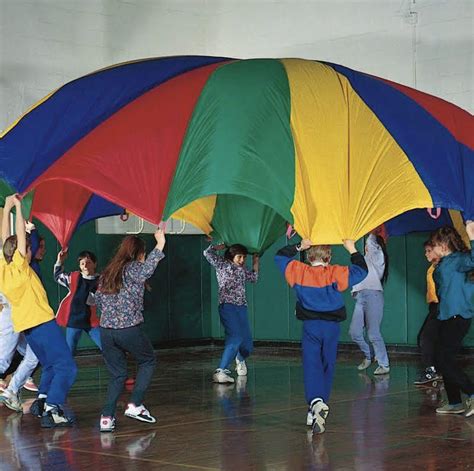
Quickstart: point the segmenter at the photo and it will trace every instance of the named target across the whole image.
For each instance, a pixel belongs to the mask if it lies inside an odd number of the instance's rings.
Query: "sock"
[[[47,395],[45,394],[38,394],[37,400],[38,399],[46,399],[47,397]]]

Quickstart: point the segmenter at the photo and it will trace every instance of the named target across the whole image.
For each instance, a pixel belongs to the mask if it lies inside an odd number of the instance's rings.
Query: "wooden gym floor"
[[[0,408],[0,470],[56,471],[71,470],[254,470],[416,470],[474,470],[474,417],[467,419],[462,416],[439,416],[434,413],[440,393],[435,389],[415,387],[412,383],[417,373],[416,359],[393,359],[390,375],[383,377],[358,372],[355,367],[361,357],[339,357],[325,434],[313,437],[308,432],[302,382],[302,371],[298,351],[258,348],[249,362],[249,376],[239,378],[235,385],[215,385],[209,381],[220,354],[221,348],[198,347],[158,351],[158,367],[145,404],[159,419],[153,426],[123,416],[123,402],[119,407],[116,432],[107,434],[98,432],[98,421],[107,383],[107,373],[100,356],[78,357],[79,375],[71,393],[68,406],[77,418],[77,425],[70,429],[42,430],[38,420],[27,413],[34,394],[23,392],[25,414],[17,414],[4,407]],[[473,376],[472,360],[465,366]]]

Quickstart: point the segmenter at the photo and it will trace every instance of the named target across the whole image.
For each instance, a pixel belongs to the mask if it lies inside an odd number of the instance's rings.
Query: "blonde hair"
[[[320,262],[329,263],[332,255],[332,250],[330,245],[312,245],[306,252],[306,258],[310,263],[315,262]]]

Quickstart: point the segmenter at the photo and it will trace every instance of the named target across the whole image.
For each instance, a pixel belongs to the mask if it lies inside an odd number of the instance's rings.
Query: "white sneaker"
[[[218,383],[234,383],[234,378],[230,377],[231,372],[227,369],[224,369],[218,368],[213,375],[213,382]]]
[[[329,413],[329,406],[320,399],[315,401],[312,401],[311,406],[311,410],[313,418],[312,429],[313,433],[318,434],[322,434],[325,430],[325,422],[327,417]]]
[[[23,412],[23,410],[22,403],[17,394],[15,394],[11,391],[7,389],[6,388],[0,396],[0,403],[2,403],[7,407],[12,410],[16,412]]]
[[[100,423],[100,432],[111,432],[115,430],[115,418],[110,416],[102,416],[101,414]]]
[[[133,403],[129,403],[126,410],[124,414],[129,417],[145,422],[150,423],[156,423],[156,417],[151,416],[150,412],[146,409],[144,405],[135,406]]]
[[[311,408],[309,408],[307,413],[306,424],[308,426],[312,426],[313,422],[313,414],[311,410]]]
[[[384,375],[389,373],[390,371],[390,367],[378,366],[374,372],[374,375]]]
[[[365,370],[371,365],[372,361],[369,359],[365,358],[357,367],[358,370],[361,371]]]
[[[247,367],[245,361],[241,361],[237,358],[235,359],[236,363],[236,371],[238,376],[246,376],[247,374]]]

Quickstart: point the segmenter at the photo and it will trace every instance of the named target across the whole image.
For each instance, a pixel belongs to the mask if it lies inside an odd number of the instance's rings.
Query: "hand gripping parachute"
[[[32,213],[50,228],[64,246],[78,225],[88,220],[122,212],[124,208],[155,224],[170,217],[184,219],[227,244],[242,243],[252,251],[263,251],[292,225],[300,235],[317,243],[340,243],[343,238],[357,239],[387,220],[388,232],[400,234],[416,230],[428,230],[445,219],[432,219],[424,208],[442,208],[440,215],[450,219],[448,209],[460,211],[464,219],[474,219],[474,146],[473,116],[456,106],[416,90],[334,64],[298,59],[264,59],[236,60],[212,57],[183,56],[143,60],[110,67],[66,84],[37,105],[2,135],[0,148],[0,188],[32,195]]]

